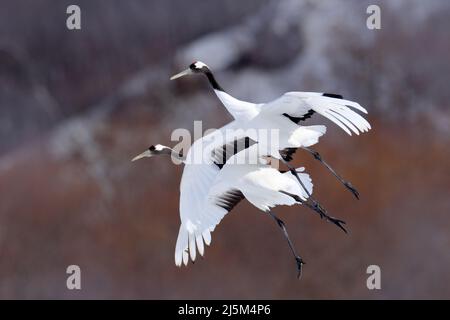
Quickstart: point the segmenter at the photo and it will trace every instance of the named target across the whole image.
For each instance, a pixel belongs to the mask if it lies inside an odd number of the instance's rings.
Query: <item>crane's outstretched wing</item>
[[[220,156],[213,150],[223,150],[227,148],[223,143],[223,134],[226,129],[233,129],[234,122],[194,142],[189,151],[186,158],[187,162],[183,171],[180,187],[180,213],[181,223],[177,240],[175,252],[175,262],[178,267],[183,263],[187,265],[189,258],[195,262],[197,249],[202,256],[204,253],[204,243],[209,245],[211,241],[211,233],[215,227],[228,212],[244,198],[243,195],[233,190],[222,195],[215,204],[208,201],[208,194],[222,166],[220,162],[222,155],[218,158],[213,158]],[[238,142],[238,151],[243,149]],[[230,154],[225,157],[229,158]],[[243,139],[242,143],[246,143]]]
[[[351,109],[355,109],[367,114],[367,110],[355,102],[343,99],[339,95],[310,92],[288,92],[277,99],[263,105],[261,109],[261,115],[275,114],[284,115],[296,123],[306,119],[312,116],[312,114],[317,113],[329,119],[350,135],[352,130],[357,136],[361,132],[365,132],[372,128],[370,125],[361,115]]]
[[[203,214],[204,206],[204,201],[215,178],[219,171],[219,168],[213,164],[186,164],[184,169],[180,187],[180,215],[181,223],[177,240],[175,254],[175,262],[178,267],[182,262],[186,265],[188,261],[188,248],[192,260],[194,261],[196,256],[197,247],[202,256],[204,251],[203,241],[209,246],[211,239],[210,228],[203,230],[204,220]]]

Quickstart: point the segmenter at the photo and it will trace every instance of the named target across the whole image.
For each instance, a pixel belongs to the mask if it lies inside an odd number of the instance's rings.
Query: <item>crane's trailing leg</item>
[[[290,171],[296,178],[305,192],[308,196],[307,201],[303,201],[300,197],[291,194],[287,194],[291,196],[297,201],[305,205],[319,214],[321,218],[325,218],[328,221],[334,224],[347,233],[347,230],[343,227],[344,221],[330,216],[328,215],[326,210],[313,198],[301,180],[296,169],[291,166],[285,158],[281,154],[281,159],[286,166],[287,166]],[[308,202],[313,202],[311,203]]]
[[[345,180],[327,163],[323,160],[320,154],[316,151],[307,147],[300,147],[311,154],[314,158],[320,162],[338,179],[349,191],[353,193],[354,196],[358,199],[359,199],[359,192],[355,189],[357,188],[353,187],[351,183]]]
[[[320,217],[325,219],[330,222],[334,224],[346,233],[348,233],[344,226],[343,225],[347,223],[344,221],[328,215],[325,209],[318,204],[319,208],[318,210],[313,204],[308,203],[308,201],[304,201],[300,199],[299,199],[302,204],[319,213]]]
[[[297,173],[296,169],[291,166],[281,153],[280,152],[282,162],[285,164],[291,173],[291,174],[295,176],[301,186],[304,190],[306,194],[307,194],[310,199],[311,195],[301,180]],[[312,201],[316,202],[315,200]]]
[[[290,239],[285,225],[283,221],[270,211],[268,211],[268,214],[275,220],[278,225],[282,230],[285,237],[288,243],[290,249],[296,261],[298,273],[296,278],[300,278],[302,274],[302,267],[305,263],[299,255],[297,254],[295,249]]]
[[[316,202],[312,204],[308,202],[311,200],[309,199],[306,201],[303,200],[298,196],[294,194],[280,190],[279,192],[287,195],[291,197],[298,202],[314,211],[320,215],[321,219],[327,219],[325,220],[334,224],[346,233],[348,233],[344,226],[343,225],[347,223],[344,221],[328,215],[326,210],[322,207]]]

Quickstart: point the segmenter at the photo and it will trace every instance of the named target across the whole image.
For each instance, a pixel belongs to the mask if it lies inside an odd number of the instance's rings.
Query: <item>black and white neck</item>
[[[204,63],[200,61],[195,61],[197,62],[192,63],[189,67],[193,73],[203,73],[207,78],[210,84],[214,90],[225,92],[223,88],[218,83],[209,67]]]
[[[255,116],[257,112],[255,104],[239,100],[235,98],[229,94],[219,85],[212,72],[210,68],[204,63],[200,61],[196,61],[189,66],[190,73],[203,73],[207,78],[215,93],[218,98],[222,103],[230,114],[236,119],[249,119]]]
[[[223,88],[219,85],[214,76],[212,72],[208,69],[205,73],[206,76],[209,82],[213,88],[213,89],[218,91],[225,92]]]

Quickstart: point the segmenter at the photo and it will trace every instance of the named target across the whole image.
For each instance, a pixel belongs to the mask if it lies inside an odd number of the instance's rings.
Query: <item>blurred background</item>
[[[441,0],[352,1],[314,0],[259,1],[141,0],[52,1],[0,1],[0,298],[181,298],[289,299],[306,298],[450,298],[450,153],[449,147],[450,120],[450,39],[450,1]],[[174,266],[174,249],[179,226],[178,193],[182,167],[158,158],[132,163],[130,159],[152,144],[174,145],[169,136],[175,128],[193,129],[193,120],[203,120],[203,129],[217,128],[232,120],[201,76],[169,82],[169,77],[195,60],[205,61],[213,70],[220,84],[236,98],[258,102],[268,101],[288,91],[317,91],[339,93],[366,106],[373,129],[367,134],[351,137],[324,118],[314,116],[309,123],[327,123],[329,131],[315,149],[361,192],[361,200],[355,200],[334,177],[307,154],[297,151],[294,164],[304,165],[314,180],[316,196],[332,214],[346,220],[351,233],[347,235],[303,208],[278,207],[275,212],[284,219],[300,254],[306,261],[302,280],[296,280],[295,264],[279,230],[272,220],[245,202],[238,205],[213,233],[212,246],[206,249],[205,258],[180,269]],[[73,263],[82,269],[82,291],[66,289],[66,268]],[[71,31],[66,28],[66,7],[72,3],[81,6],[81,30]],[[368,291],[366,267],[373,264],[381,266],[382,290]],[[372,3],[381,6],[381,30],[368,30],[366,8]]]

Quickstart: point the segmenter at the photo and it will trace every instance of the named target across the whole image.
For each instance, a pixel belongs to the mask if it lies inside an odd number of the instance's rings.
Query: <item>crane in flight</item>
[[[239,126],[245,128],[271,128],[275,127],[283,131],[293,130],[306,120],[310,118],[316,113],[321,115],[334,123],[351,136],[352,132],[358,135],[371,129],[370,124],[352,108],[367,114],[367,110],[355,102],[344,99],[341,95],[336,94],[312,92],[288,92],[268,103],[253,103],[237,99],[226,92],[218,83],[210,68],[204,63],[200,61],[194,61],[187,69],[172,76],[169,80],[174,80],[188,75],[199,74],[205,75],[218,98],[235,120],[240,123]],[[306,146],[300,147],[312,155],[319,161],[359,200],[359,193],[350,182],[343,179],[322,157],[318,152]],[[288,167],[295,176],[295,170],[287,164],[287,157],[292,156],[297,147],[285,147],[289,149],[287,154],[282,155],[281,159]],[[280,138],[280,144],[287,144]],[[278,155],[272,154],[276,159]],[[252,139],[258,140],[257,136]]]
[[[178,267],[183,263],[187,265],[189,258],[195,262],[197,249],[200,255],[204,255],[204,243],[209,246],[211,242],[211,233],[226,214],[232,210],[241,200],[246,199],[253,205],[273,218],[282,231],[296,262],[299,278],[304,261],[297,253],[289,237],[285,223],[273,213],[272,208],[279,205],[286,205],[290,206],[297,204],[304,205],[317,212],[321,217],[335,224],[346,232],[343,226],[345,222],[316,209],[308,200],[313,190],[313,184],[308,174],[304,173],[304,167],[295,169],[297,174],[306,190],[300,187],[291,171],[282,172],[271,166],[271,156],[261,154],[258,143],[246,137],[233,142],[231,150],[229,143],[216,148],[217,144],[210,143],[211,148],[207,148],[205,152],[210,155],[209,160],[203,163],[193,164],[189,163],[186,157],[170,148],[159,144],[150,147],[131,161],[147,157],[151,157],[159,155],[168,155],[185,163],[185,167],[181,183],[180,212],[182,224],[177,239],[175,254],[175,262]],[[198,150],[193,146],[187,154],[191,156],[191,150]],[[203,182],[203,188],[200,188],[199,180]],[[220,162],[224,158],[224,163]]]
[[[308,175],[290,165],[293,153],[300,148],[310,153],[336,176],[335,177],[359,199],[359,192],[322,159],[321,155],[311,148],[326,131],[325,125],[307,126],[303,125],[305,120],[317,113],[332,121],[350,135],[354,133],[358,135],[371,129],[370,124],[354,110],[367,113],[365,109],[355,102],[343,99],[340,95],[326,93],[306,92],[288,92],[270,102],[257,104],[239,100],[226,93],[216,80],[209,67],[203,63],[198,61],[191,64],[189,68],[171,77],[171,80],[191,74],[204,74],[207,78],[218,98],[234,118],[232,122],[194,142],[185,157],[168,147],[160,145],[152,146],[133,160],[159,155],[169,155],[185,163],[180,186],[180,213],[181,223],[175,251],[175,262],[177,266],[185,264],[190,260],[195,261],[197,250],[202,256],[204,252],[204,243],[209,245],[211,241],[211,233],[224,216],[245,198],[256,207],[272,216],[282,230],[294,255],[300,276],[303,261],[297,254],[289,238],[285,225],[271,210],[274,206],[300,204],[306,206],[346,232],[343,221],[328,215],[327,211],[312,196],[312,182]],[[260,137],[256,129],[277,130],[279,134],[277,143],[269,143]],[[271,167],[273,159],[282,161],[288,168],[288,173]],[[242,164],[242,159],[250,153],[256,155],[256,162]],[[206,154],[200,163],[190,161],[196,153]],[[235,133],[231,136],[225,134],[225,130],[231,130]],[[228,152],[230,144],[232,151]]]

